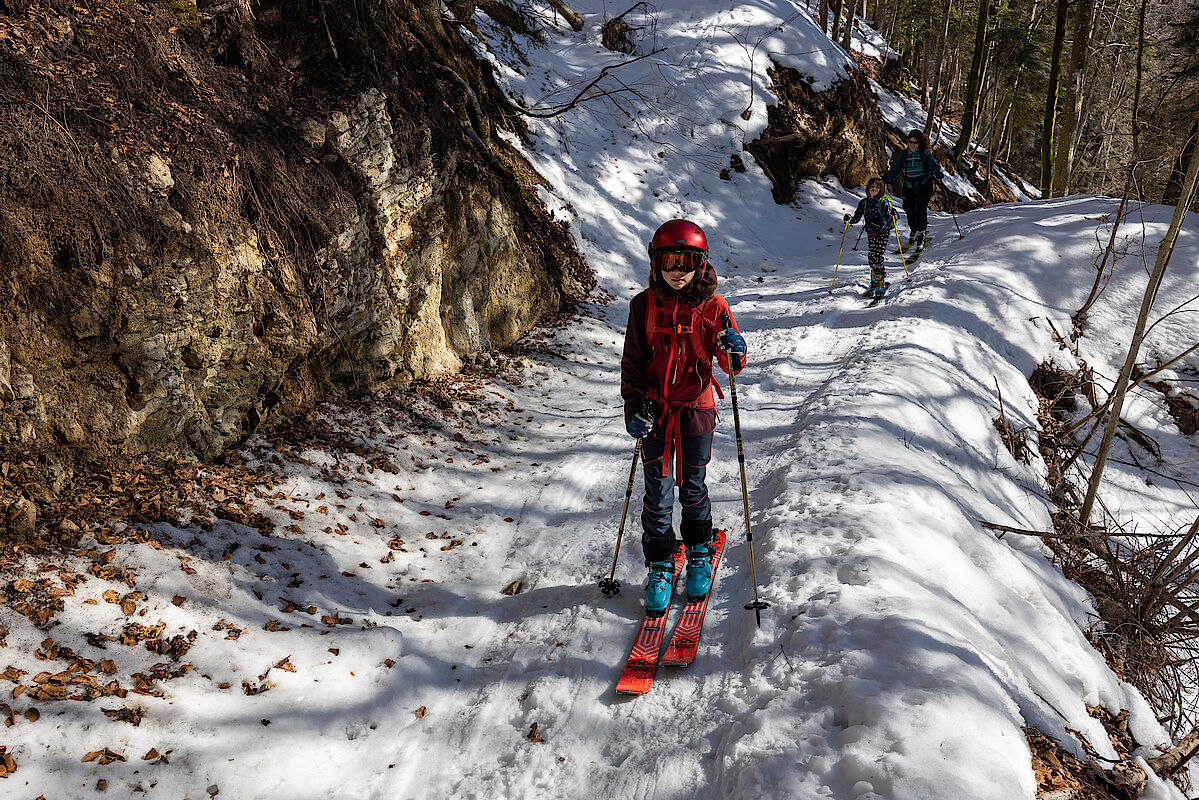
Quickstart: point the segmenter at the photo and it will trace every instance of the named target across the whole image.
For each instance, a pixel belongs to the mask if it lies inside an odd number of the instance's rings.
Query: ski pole
[[[839,262],[843,249],[844,240],[848,229],[849,221],[846,221],[844,230],[834,271],[832,282],[828,291],[830,293],[834,290],[837,271],[839,267]]]
[[[742,490],[747,542],[754,598],[753,602],[745,604],[744,609],[755,611],[758,628],[761,626],[761,610],[769,607],[769,603],[759,599],[758,595],[750,516],[744,458],[735,380],[735,373],[741,366],[740,358],[730,353],[729,358],[731,368],[729,374],[730,388],[734,417],[737,448]],[[728,314],[722,316],[722,322],[726,330],[734,327]]]
[[[965,239],[961,231],[957,219],[956,214],[952,208],[949,197],[950,193],[942,180],[941,185],[946,197],[946,207],[949,209],[959,236],[959,240]]]
[[[614,577],[617,561],[631,495],[642,443],[639,438],[635,445],[621,518],[618,530],[618,536],[611,567],[610,575],[606,578],[601,578],[598,584],[601,591],[605,596],[612,596],[619,593],[621,589],[621,585]]]
[[[895,232],[897,243],[901,257],[901,261],[903,264],[905,272],[905,277],[910,277],[906,265],[906,260],[904,257],[902,244],[899,237],[897,226],[893,228]]]
[[[858,245],[860,242],[861,237],[865,229],[864,225],[863,227],[859,232],[859,234],[855,243],[853,249],[856,253],[858,250]]]
[[[951,206],[949,206],[955,225],[959,235],[959,240],[965,239],[962,233],[958,224],[957,218]]]

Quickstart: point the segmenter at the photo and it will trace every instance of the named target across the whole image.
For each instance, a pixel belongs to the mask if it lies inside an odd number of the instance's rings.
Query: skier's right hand
[[[626,428],[629,435],[638,440],[642,439],[648,436],[653,427],[653,420],[652,416],[648,414],[646,410],[642,410],[633,415],[626,423]]]
[[[852,218],[850,214],[846,213],[843,218],[844,222],[848,223],[851,219]]]

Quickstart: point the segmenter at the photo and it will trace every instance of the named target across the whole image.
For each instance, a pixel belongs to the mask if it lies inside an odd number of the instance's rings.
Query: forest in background
[[[1095,192],[1169,204],[1176,204],[1199,134],[1199,3],[1127,0],[818,0],[817,16],[827,32],[848,48],[851,15],[865,17],[898,52],[896,60],[883,72],[886,84],[921,102],[930,111],[926,132],[960,159],[971,146],[969,154],[1008,162],[1051,198],[1075,192]]]

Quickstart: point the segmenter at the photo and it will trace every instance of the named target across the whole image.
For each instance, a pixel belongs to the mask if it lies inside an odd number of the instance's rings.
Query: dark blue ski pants
[[[642,516],[643,532],[642,541],[646,563],[670,559],[676,545],[672,524],[672,513],[675,500],[675,475],[663,475],[663,458],[665,439],[660,436],[650,436],[642,441],[644,487],[645,491]],[[705,434],[681,439],[683,471],[679,492],[682,518],[688,522],[710,522],[712,514],[711,503],[706,484],[706,468],[710,460],[714,431]],[[710,527],[680,525],[685,544],[702,544],[710,535]],[[693,529],[706,531],[703,541],[687,542],[688,533]]]

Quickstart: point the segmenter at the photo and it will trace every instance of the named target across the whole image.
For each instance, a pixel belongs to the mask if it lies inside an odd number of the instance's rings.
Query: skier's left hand
[[[745,341],[741,334],[734,328],[728,328],[719,332],[717,336],[717,346],[726,352],[736,356],[744,357],[747,352],[747,346]]]
[[[653,418],[652,414],[643,409],[632,416],[626,423],[626,428],[629,435],[638,440],[643,439],[649,435],[653,428]]]

